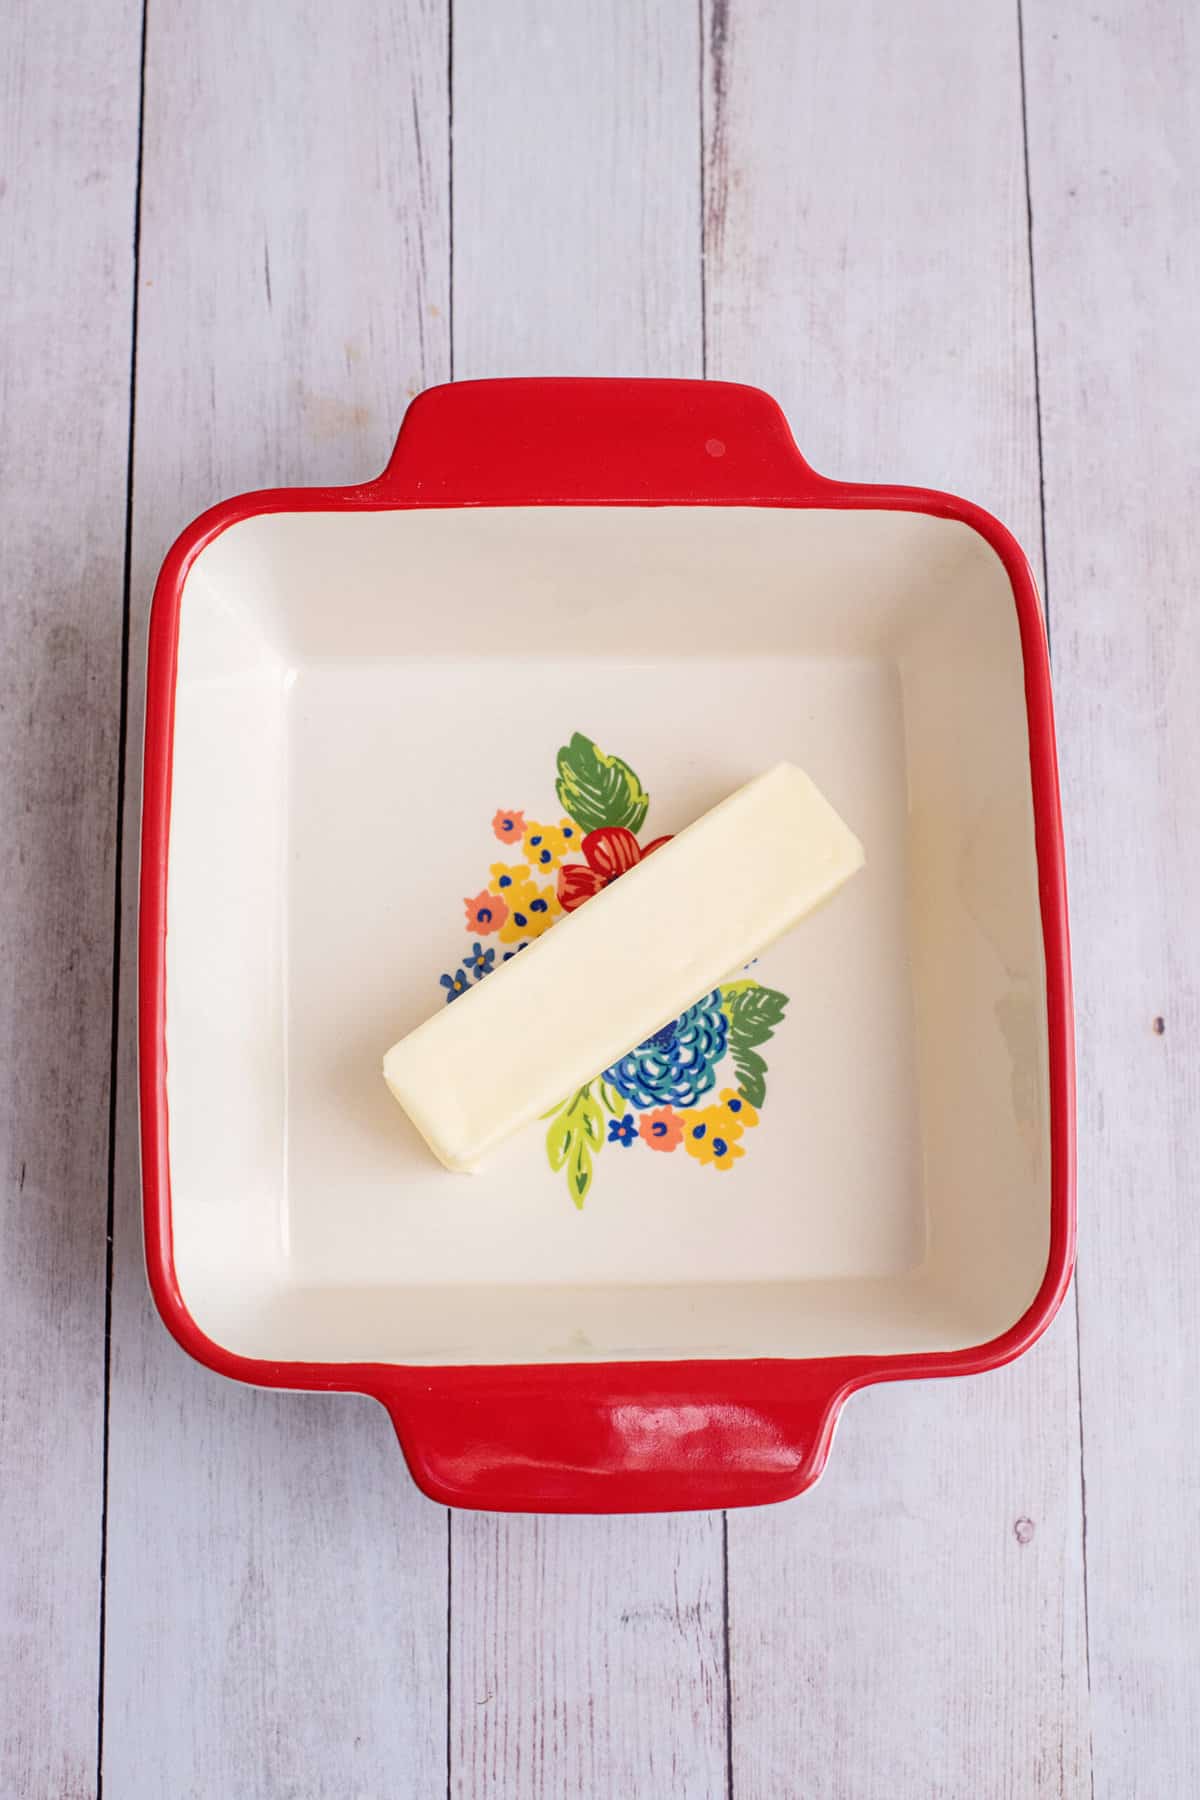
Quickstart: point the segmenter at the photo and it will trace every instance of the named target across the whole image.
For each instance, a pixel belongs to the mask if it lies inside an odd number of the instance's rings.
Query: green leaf
[[[549,1126],[546,1137],[546,1152],[551,1169],[557,1172],[565,1167],[569,1192],[576,1207],[581,1208],[592,1181],[593,1152],[603,1148],[605,1115],[603,1105],[592,1096],[590,1082],[578,1090],[562,1105]]]
[[[750,979],[740,979],[736,981],[725,982],[720,986],[721,1006],[727,1017],[731,1019],[734,999],[740,994],[759,987],[758,981]]]
[[[551,1170],[558,1171],[564,1166],[576,1135],[568,1108],[564,1108],[554,1119],[546,1133],[546,1149]]]
[[[723,1003],[729,1019],[729,1045],[741,1091],[754,1107],[764,1104],[767,1066],[755,1048],[771,1038],[775,1029],[782,1021],[789,998],[780,992],[753,982],[738,982],[723,991]]]
[[[761,1107],[765,1102],[767,1064],[753,1048],[735,1043],[731,1051],[738,1078],[739,1089],[747,1101],[756,1108]]]
[[[580,1118],[584,1135],[593,1146],[602,1147],[604,1139],[605,1112],[598,1102],[590,1099],[581,1109]]]
[[[730,1039],[733,1046],[751,1047],[766,1042],[782,1021],[789,997],[776,990],[755,984],[752,987],[733,993],[727,1009],[730,1022]]]
[[[564,811],[586,832],[605,826],[626,828],[636,833],[644,822],[649,806],[649,797],[632,768],[620,758],[604,754],[591,739],[578,732],[558,751],[556,792]]]
[[[610,1114],[616,1117],[621,1117],[628,1108],[622,1098],[611,1085],[601,1078],[599,1082],[601,1097]]]
[[[586,1196],[591,1184],[593,1172],[592,1153],[581,1137],[576,1143],[568,1171],[568,1185],[574,1203],[577,1209],[582,1209]]]

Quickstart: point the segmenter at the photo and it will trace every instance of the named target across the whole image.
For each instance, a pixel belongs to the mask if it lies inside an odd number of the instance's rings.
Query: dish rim
[[[378,479],[354,486],[254,490],[218,503],[188,525],[165,556],[152,599],[148,644],[138,944],[138,1020],[144,1239],[148,1281],[161,1318],[182,1348],[214,1372],[261,1387],[367,1394],[388,1408],[416,1483],[434,1501],[500,1510],[641,1511],[760,1503],[796,1495],[819,1477],[848,1395],[874,1382],[976,1374],[1014,1360],[1047,1329],[1069,1287],[1075,1252],[1075,1068],[1065,864],[1047,638],[1034,575],[1015,537],[986,510],[958,496],[926,488],[839,482],[819,475],[803,460],[779,405],[759,389],[717,382],[579,378],[531,378],[457,383],[425,390],[408,407],[392,457]],[[991,545],[1008,575],[1017,615],[1023,665],[1048,1021],[1050,1208],[1047,1267],[1025,1313],[1001,1335],[966,1349],[858,1356],[443,1366],[262,1360],[231,1352],[200,1329],[183,1299],[174,1263],[165,1053],[167,881],[179,626],[183,590],[199,554],[230,526],[263,514],[503,507],[617,505],[778,507],[913,512],[963,523]]]

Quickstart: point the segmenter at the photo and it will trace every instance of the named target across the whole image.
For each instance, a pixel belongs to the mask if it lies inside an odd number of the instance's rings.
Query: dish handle
[[[804,504],[836,486],[812,471],[800,454],[779,404],[759,388],[717,381],[604,378],[504,378],[446,384],[425,390],[409,404],[389,466],[368,491],[372,498],[392,505],[687,504]]]
[[[391,1415],[412,1474],[426,1495],[443,1504],[487,1510],[603,1513],[718,1508],[775,1501],[797,1494],[815,1482],[824,1467],[842,1403],[855,1381],[834,1362],[740,1363],[559,1365],[438,1370],[428,1385],[414,1381],[415,1370],[405,1371],[376,1393]],[[778,1390],[767,1403],[746,1397],[769,1384]]]

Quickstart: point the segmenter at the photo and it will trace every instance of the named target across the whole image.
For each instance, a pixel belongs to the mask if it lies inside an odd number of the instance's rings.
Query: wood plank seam
[[[447,351],[449,380],[453,383],[455,365],[454,194],[454,0],[446,0],[447,48],[446,71],[447,138]],[[453,1768],[453,1553],[454,1544],[453,1509],[446,1508],[446,1589],[445,1706],[445,1732],[446,1800],[452,1800]]]
[[[133,212],[128,421],[127,434],[116,796],[111,997],[111,1032],[106,1211],[105,1290],[103,1361],[103,1401],[100,1480],[101,1494],[97,1667],[96,1800],[102,1800],[103,1786],[108,1497],[115,1206],[119,1086],[121,966],[126,765],[128,752],[129,674],[132,571],[134,440],[136,416],[136,379],[148,0],[141,0],[138,101]]]
[[[1034,248],[1032,197],[1028,120],[1028,108],[1023,0],[1017,0],[1017,22],[1022,138],[1031,319],[1031,341],[1033,369],[1042,571],[1042,593],[1048,644],[1050,640],[1051,624],[1048,591],[1047,542],[1042,407]]]
[[[453,1728],[452,1699],[452,1652],[453,1642],[452,1631],[453,1609],[453,1510],[447,1506],[446,1511],[446,1624],[445,1679],[446,1692],[445,1725],[446,1800],[452,1800],[453,1752],[452,1746]]]
[[[714,0],[712,11],[712,39],[710,47],[705,26],[705,0],[697,0],[698,66],[699,234],[699,289],[701,377],[708,378],[708,286],[707,282],[708,188],[706,167],[705,94],[711,59],[714,92],[718,99],[714,136],[719,136],[721,127],[720,100],[724,90],[724,52],[727,17],[727,0]],[[733,1701],[731,1638],[728,1510],[721,1511],[722,1642],[725,1719],[725,1778],[726,1800],[734,1800]]]
[[[447,42],[446,84],[447,88],[447,290],[447,337],[448,377],[451,382],[455,379],[455,346],[454,189],[454,0],[446,0]]]
[[[1024,0],[1017,0],[1017,23],[1024,183],[1025,191],[1033,373],[1040,524],[1042,592],[1048,647],[1053,667],[1052,621],[1049,589],[1044,447],[1033,210],[1030,155],[1027,68],[1024,22]],[[1076,1347],[1076,1403],[1079,1444],[1081,1569],[1085,1680],[1088,1712],[1087,1735],[1089,1790],[1093,1800],[1095,1793],[1095,1770],[1092,1719],[1091,1630],[1088,1581],[1087,1486],[1083,1420],[1082,1363],[1079,1286],[1077,1280],[1072,1283],[1071,1302],[1073,1310]]]

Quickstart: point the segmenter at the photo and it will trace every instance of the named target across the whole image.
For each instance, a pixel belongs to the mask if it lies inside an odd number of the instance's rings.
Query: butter
[[[383,1072],[387,1085],[440,1160],[454,1171],[472,1171],[490,1152],[669,1022],[832,895],[865,861],[861,845],[802,769],[783,762],[738,790],[466,993],[399,1041],[386,1055]]]

